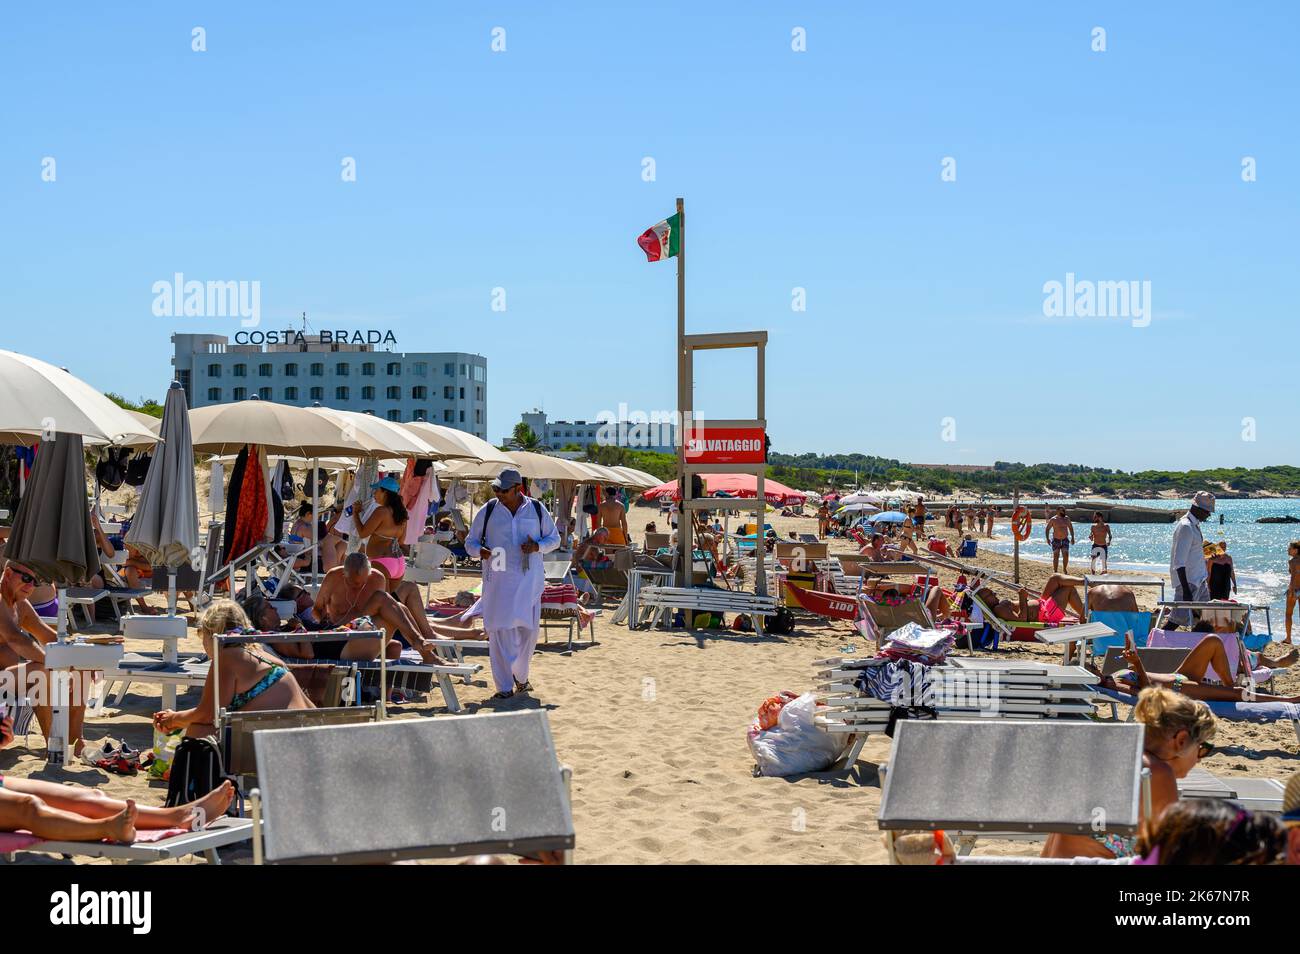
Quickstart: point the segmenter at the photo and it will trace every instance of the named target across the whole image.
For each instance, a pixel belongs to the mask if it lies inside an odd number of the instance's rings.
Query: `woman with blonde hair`
[[[1214,716],[1205,704],[1165,688],[1146,688],[1141,692],[1134,710],[1134,718],[1145,726],[1143,766],[1150,770],[1151,817],[1141,819],[1144,831],[1157,823],[1165,809],[1178,801],[1177,780],[1186,776],[1196,764],[1215,750],[1210,740],[1215,736],[1216,726]],[[1084,856],[1123,858],[1136,856],[1137,837],[1100,831],[1090,836],[1061,834],[1050,835],[1041,855],[1048,858],[1067,858]]]
[[[215,666],[210,669],[199,703],[191,710],[161,710],[152,717],[155,727],[165,732],[184,728],[188,737],[201,737],[214,733],[214,699],[220,701],[220,707],[231,712],[303,709],[314,707],[282,660],[257,643],[222,646],[220,650],[220,686],[214,686]],[[205,651],[212,660],[216,648],[213,636],[253,631],[248,617],[238,604],[228,600],[219,600],[208,607],[199,618],[198,629]]]

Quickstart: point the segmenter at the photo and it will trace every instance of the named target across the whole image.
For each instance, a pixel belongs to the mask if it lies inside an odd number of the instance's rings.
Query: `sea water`
[[[1206,542],[1225,541],[1236,570],[1239,601],[1270,607],[1275,638],[1284,638],[1285,595],[1289,578],[1287,549],[1292,540],[1300,540],[1300,524],[1258,524],[1257,518],[1292,515],[1300,518],[1300,498],[1217,500],[1216,511],[1201,527]],[[1109,551],[1109,570],[1153,572],[1167,577],[1174,524],[1111,524],[1112,538]],[[1088,535],[1090,523],[1075,522],[1074,528],[1077,544],[1070,549],[1070,570],[1074,575],[1088,572],[1091,547]],[[1035,520],[1030,539],[1021,543],[1021,557],[1051,563],[1051,550],[1045,539],[1042,520]],[[995,552],[1010,554],[1013,546],[1009,522],[995,525],[995,540],[979,540],[979,545]],[[1189,502],[1177,500],[1134,500],[1123,502],[1150,508],[1185,510]],[[1262,614],[1256,621],[1256,627],[1263,627]],[[1172,590],[1166,590],[1167,598],[1173,598]]]

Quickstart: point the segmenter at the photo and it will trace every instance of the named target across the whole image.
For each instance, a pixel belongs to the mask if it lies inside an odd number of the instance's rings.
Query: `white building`
[[[549,421],[545,412],[536,408],[521,415],[521,421],[529,427],[545,448],[559,450],[571,445],[576,445],[584,450],[592,446],[611,445],[664,453],[676,453],[677,427],[673,422],[648,422],[597,420]],[[514,438],[512,433],[503,440],[503,444],[510,444]]]
[[[261,343],[231,344],[225,335],[173,333],[175,377],[183,385],[190,408],[245,400],[253,397],[298,406],[320,405],[341,410],[360,411],[393,421],[423,420],[462,429],[486,440],[486,357],[476,354],[378,351],[375,344],[356,342],[378,332],[357,332],[353,340],[328,332],[311,334],[288,332],[240,332],[235,340],[256,340]]]

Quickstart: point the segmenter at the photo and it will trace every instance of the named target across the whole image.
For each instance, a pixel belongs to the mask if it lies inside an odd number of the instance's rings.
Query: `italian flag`
[[[679,255],[681,245],[680,214],[674,214],[667,219],[658,223],[647,230],[638,237],[637,243],[645,252],[650,263]]]

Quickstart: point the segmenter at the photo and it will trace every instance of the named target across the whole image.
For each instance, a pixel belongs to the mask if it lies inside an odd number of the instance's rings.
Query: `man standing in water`
[[[1176,601],[1200,602],[1209,600],[1208,571],[1203,551],[1203,537],[1200,524],[1211,515],[1215,508],[1215,499],[1212,493],[1203,491],[1195,494],[1189,511],[1176,522],[1172,540],[1170,572]],[[1192,611],[1179,609],[1170,614],[1172,621],[1179,625],[1191,625]]]
[[[1102,574],[1108,572],[1108,548],[1112,537],[1112,533],[1101,512],[1094,512],[1093,522],[1089,530],[1089,534],[1092,545],[1090,557],[1090,568],[1092,573],[1097,573],[1097,564],[1100,559]]]
[[[1053,571],[1068,575],[1069,547],[1075,543],[1073,526],[1067,515],[1064,507],[1058,507],[1054,516],[1047,520],[1045,527],[1045,537],[1051,548],[1053,561]]]
[[[561,538],[548,511],[539,502],[523,493],[521,476],[517,469],[507,468],[491,483],[495,498],[477,512],[465,542],[467,550],[482,557],[482,596],[462,617],[464,621],[480,615],[488,636],[491,667],[497,691],[493,699],[505,700],[520,692],[532,691],[529,679],[530,662],[539,634],[541,598],[545,583],[542,554],[557,549]]]

